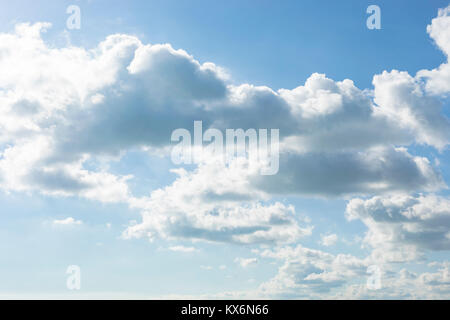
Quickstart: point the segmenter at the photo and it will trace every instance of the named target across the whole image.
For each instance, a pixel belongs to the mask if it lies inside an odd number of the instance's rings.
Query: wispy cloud
[[[76,220],[72,217],[70,217],[60,220],[53,220],[52,223],[54,225],[62,225],[66,226],[73,225],[81,225],[82,223],[82,221],[80,220]]]

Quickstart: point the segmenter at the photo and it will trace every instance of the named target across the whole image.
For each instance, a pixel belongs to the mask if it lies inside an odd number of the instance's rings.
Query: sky
[[[0,298],[117,299],[199,298],[204,299],[450,299],[450,245],[450,119],[449,98],[450,88],[450,2],[446,1],[324,1],[75,1],[0,1]],[[207,151],[191,165],[173,161],[171,135],[179,127],[193,133],[194,121],[202,121],[204,129],[279,129],[279,167],[274,175],[261,175],[262,164],[245,157],[224,164]],[[380,7],[380,29],[368,29],[369,5]],[[80,28],[71,28],[69,5],[80,9]]]

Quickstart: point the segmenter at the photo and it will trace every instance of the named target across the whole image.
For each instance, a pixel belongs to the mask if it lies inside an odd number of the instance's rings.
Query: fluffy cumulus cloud
[[[312,249],[297,244],[297,246],[277,247],[271,250],[264,250],[259,253],[261,261],[268,259],[276,261],[280,265],[275,276],[259,285],[254,291],[230,292],[218,297],[239,298],[246,298],[253,297],[277,299],[284,298],[303,299],[307,298],[350,299],[445,299],[450,296],[450,277],[448,261],[427,263],[428,271],[419,272],[415,271],[410,271],[396,263],[381,263],[371,256],[361,258],[348,254],[333,254],[322,250]],[[371,285],[371,277],[380,283],[378,287]]]
[[[377,196],[366,200],[360,199],[353,199],[348,203],[346,211],[347,216],[350,220],[360,219],[368,228],[364,241],[374,249],[373,254],[375,258],[385,261],[396,261],[401,262],[420,258],[426,250],[450,250],[450,199],[432,195],[426,196],[395,195],[386,197]]]
[[[262,295],[297,298],[314,297],[319,297],[325,295],[330,295],[333,290],[341,287],[356,279],[360,282],[364,280],[368,264],[367,260],[360,259],[351,255],[343,254],[334,255],[320,250],[310,249],[299,245],[295,247],[287,247],[264,251],[260,254],[265,258],[272,258],[282,262],[277,275],[270,280],[262,284],[259,289]]]
[[[344,289],[329,297],[336,299],[428,299],[448,299],[450,295],[449,266],[448,261],[439,263],[431,263],[427,266],[431,269],[425,272],[413,272],[403,268],[396,271],[384,272],[381,281],[382,288],[378,290],[368,290],[366,283],[350,284]]]
[[[111,35],[92,50],[77,47],[53,48],[43,41],[40,33],[50,26],[46,24],[25,25],[17,25],[14,33],[1,35],[1,53],[0,65],[5,71],[0,79],[2,110],[2,188],[7,189],[31,189],[72,194],[83,192],[94,195],[99,182],[94,172],[82,171],[87,160],[100,156],[119,155],[128,150],[141,147],[162,148],[169,146],[171,133],[175,128],[192,128],[194,120],[202,120],[205,128],[279,128],[281,136],[281,173],[275,176],[251,179],[255,188],[272,193],[312,194],[321,196],[412,189],[432,190],[443,186],[438,173],[424,158],[411,156],[404,147],[416,142],[442,148],[447,144],[450,127],[447,119],[440,112],[440,101],[425,94],[418,80],[404,73],[394,71],[374,77],[374,100],[368,91],[356,88],[351,80],[335,81],[314,73],[303,85],[291,90],[283,89],[276,92],[266,87],[230,84],[224,71],[211,63],[200,63],[182,50],[175,50],[169,45],[143,45],[135,36]],[[128,196],[123,177],[109,177],[111,186],[120,193],[119,200]],[[20,170],[10,170],[19,161],[23,161]],[[21,67],[9,68],[10,64]]]
[[[432,70],[423,70],[418,72],[418,76],[424,78],[426,82],[425,89],[432,94],[447,94],[450,89],[450,65],[448,60],[450,53],[450,7],[439,10],[438,15],[427,28],[427,31],[433,39],[438,47],[444,52],[447,58],[446,62],[442,64],[437,68]]]
[[[6,192],[37,192],[53,196],[77,196],[102,202],[122,202],[141,211],[142,219],[128,226],[122,235],[126,238],[136,237],[211,241],[243,244],[286,245],[311,234],[313,227],[300,221],[295,206],[273,200],[274,196],[350,197],[356,195],[365,198],[350,200],[347,209],[348,219],[361,219],[368,229],[364,242],[374,248],[371,260],[402,261],[420,258],[425,250],[449,250],[449,200],[431,195],[409,196],[408,193],[431,192],[447,187],[438,169],[427,157],[414,154],[408,149],[414,145],[423,145],[441,151],[448,147],[450,135],[450,121],[443,113],[444,101],[450,90],[450,70],[448,60],[434,70],[421,70],[415,76],[395,69],[373,76],[373,90],[357,88],[351,80],[336,81],[321,74],[312,74],[304,84],[292,89],[274,90],[268,87],[232,83],[226,70],[210,62],[201,63],[185,51],[172,48],[169,44],[143,44],[137,37],[118,34],[109,36],[92,49],[74,46],[58,48],[43,41],[43,33],[51,26],[46,23],[18,24],[12,33],[0,33],[0,188]],[[280,169],[277,175],[262,176],[253,162],[238,158],[227,165],[205,156],[191,167],[174,169],[177,177],[172,184],[149,192],[147,196],[139,197],[132,194],[129,185],[132,175],[115,175],[101,164],[113,159],[118,162],[128,151],[153,151],[168,157],[171,133],[178,128],[192,129],[195,120],[202,120],[204,128],[280,129]],[[345,255],[335,255],[298,246],[276,252],[267,251],[264,255],[278,260],[283,255],[284,264],[276,278],[265,285],[264,290],[297,292],[307,287],[318,294],[340,286],[366,271],[367,260]],[[450,51],[450,7],[440,11],[426,31],[448,58]],[[411,275],[403,271],[404,281],[431,286],[449,272],[447,265],[428,275]],[[331,245],[336,240],[330,235],[322,240],[323,245]],[[173,251],[190,251],[177,246],[172,246]],[[351,287],[357,292],[359,283]]]
[[[246,171],[240,164],[226,168],[220,163],[216,163],[217,167],[210,165],[200,165],[198,169],[192,172],[181,169],[175,171],[179,176],[173,184],[167,187],[153,191],[149,197],[133,200],[131,205],[142,210],[142,222],[128,227],[124,234],[125,238],[145,236],[149,238],[160,237],[171,239],[189,239],[224,242],[243,243],[268,243],[293,242],[306,235],[311,234],[312,226],[300,226],[296,217],[294,207],[279,202],[271,203],[262,203],[256,199],[261,195],[250,188],[241,177]]]

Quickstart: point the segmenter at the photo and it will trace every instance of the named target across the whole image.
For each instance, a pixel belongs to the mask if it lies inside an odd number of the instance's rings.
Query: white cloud
[[[431,70],[422,70],[417,73],[417,77],[425,79],[425,87],[428,92],[439,95],[442,94],[447,94],[450,90],[450,65],[448,60],[450,53],[450,6],[439,10],[438,17],[434,18],[431,24],[427,27],[427,31],[438,47],[443,51],[447,58],[446,63],[441,64],[438,68]]]
[[[323,298],[330,294],[330,291],[347,286],[353,279],[365,280],[361,277],[365,274],[369,261],[345,254],[333,255],[323,251],[306,248],[299,245],[295,247],[289,247],[277,248],[273,250],[266,250],[261,253],[262,257],[276,259],[283,262],[276,276],[262,284],[259,289],[261,295],[278,298],[299,298],[303,297],[318,298]]]
[[[212,270],[214,269],[212,268],[214,267],[210,266],[201,265],[200,268],[204,270],[209,270],[207,271]]]
[[[339,299],[421,299],[436,300],[449,299],[450,295],[450,282],[448,276],[448,262],[443,263],[437,263],[441,266],[436,270],[425,271],[421,273],[410,271],[404,268],[396,272],[384,273],[382,280],[382,286],[381,290],[368,290],[366,284],[353,284],[348,286],[343,290],[335,294],[330,298]]]
[[[362,199],[353,199],[347,204],[346,213],[349,220],[360,219],[368,228],[364,241],[374,249],[372,255],[374,259],[385,262],[394,261],[400,262],[423,258],[424,253],[428,250],[450,250],[450,240],[446,235],[450,227],[450,202],[448,198],[431,195],[420,195],[416,196],[404,195],[394,195],[383,197],[377,196],[366,200]]]
[[[79,161],[71,163],[66,163],[48,164],[44,160],[51,151],[51,142],[49,138],[41,136],[24,142],[20,142],[12,146],[7,146],[3,151],[0,160],[0,179],[1,183],[0,188],[7,191],[11,190],[20,191],[39,191],[44,194],[48,195],[63,196],[80,196],[89,199],[104,202],[126,202],[130,196],[130,193],[126,181],[132,177],[128,176],[119,177],[103,171],[96,172],[87,170],[83,168],[83,161]]]
[[[392,122],[402,130],[408,131],[414,136],[417,143],[430,145],[442,150],[448,145],[450,138],[450,123],[448,118],[442,115],[441,111],[442,107],[442,102],[435,98],[426,94],[421,87],[421,81],[416,78],[411,77],[407,72],[401,72],[394,70],[390,72],[385,71],[379,75],[375,75],[373,79],[374,91],[374,102],[378,105],[380,112],[389,116]]]
[[[249,298],[290,299],[300,299],[304,298],[313,299],[447,299],[450,295],[450,289],[449,262],[433,262],[428,264],[429,269],[420,273],[408,269],[414,269],[411,264],[401,268],[395,263],[386,263],[378,264],[371,255],[363,259],[347,254],[331,254],[324,251],[311,249],[298,245],[294,247],[280,247],[261,252],[261,257],[265,259],[275,259],[283,263],[274,277],[264,282],[254,291],[227,293],[235,297],[242,296]],[[381,288],[377,290],[371,290],[366,283],[369,277],[368,266],[378,265],[380,269]]]
[[[325,246],[332,246],[337,243],[338,237],[336,234],[330,234],[328,235],[323,235],[322,234],[320,243]]]
[[[249,184],[253,189],[246,193],[256,194],[261,189],[267,193],[308,194],[323,196],[337,196],[358,193],[375,193],[396,190],[432,190],[442,186],[439,175],[426,159],[409,155],[406,150],[400,151],[391,146],[407,146],[416,142],[430,145],[442,149],[448,144],[449,126],[448,119],[440,113],[441,103],[421,89],[420,81],[404,72],[385,72],[374,77],[374,100],[369,91],[356,88],[351,80],[334,81],[320,74],[313,74],[304,85],[291,90],[282,89],[277,92],[267,87],[257,87],[250,84],[230,85],[221,68],[211,63],[200,63],[183,50],[175,50],[169,45],[144,45],[136,37],[118,34],[109,36],[91,51],[80,47],[55,48],[47,45],[39,35],[49,24],[19,24],[14,33],[0,33],[0,69],[5,70],[0,77],[0,100],[3,106],[0,119],[3,146],[0,167],[1,186],[5,190],[39,190],[45,194],[77,195],[106,202],[127,202],[130,197],[125,177],[118,177],[106,172],[93,172],[85,169],[85,163],[106,155],[119,156],[128,150],[144,146],[152,148],[167,147],[172,129],[191,128],[194,120],[203,120],[205,127],[232,128],[280,128],[282,141],[281,160],[283,170],[274,178]],[[444,9],[428,30],[443,51],[448,49],[445,40],[447,13]],[[400,175],[396,163],[402,163]],[[351,170],[357,174],[339,174]],[[292,171],[297,179],[288,178]]]
[[[418,143],[442,150],[449,145],[450,126],[448,118],[442,113],[442,97],[450,91],[448,62],[433,70],[422,70],[415,77],[396,70],[373,76],[374,91],[358,89],[351,80],[335,81],[322,74],[313,73],[304,84],[292,89],[274,90],[268,87],[249,84],[234,85],[229,83],[223,69],[211,63],[201,63],[183,50],[176,50],[168,44],[143,45],[136,37],[118,34],[109,36],[92,50],[79,47],[54,48],[43,41],[41,34],[49,24],[19,24],[13,33],[0,33],[0,186],[3,191],[37,192],[54,196],[78,196],[103,202],[123,202],[142,211],[142,221],[129,226],[124,233],[125,237],[181,239],[250,244],[282,245],[295,242],[312,233],[312,226],[300,224],[294,206],[271,200],[274,195],[292,195],[330,197],[347,197],[355,194],[378,197],[366,200],[352,200],[347,209],[348,217],[361,219],[369,228],[365,242],[385,252],[384,261],[401,261],[419,258],[424,249],[437,250],[448,249],[447,200],[430,196],[385,196],[402,192],[435,191],[446,186],[440,174],[427,158],[410,154],[407,148]],[[129,175],[117,176],[95,165],[101,159],[112,157],[118,161],[128,151],[144,148],[163,153],[168,148],[171,132],[177,128],[191,128],[194,120],[202,120],[205,127],[230,128],[279,128],[281,136],[280,172],[274,176],[259,176],[250,163],[238,159],[229,166],[205,159],[189,172],[183,169],[176,170],[178,177],[172,184],[152,191],[148,197],[134,198],[128,186]],[[298,246],[287,258],[277,277],[266,286],[297,291],[311,286],[316,293],[328,290],[363,272],[367,261],[344,255],[336,256]],[[442,10],[427,30],[443,53],[449,54],[449,8]]]
[[[52,223],[54,225],[63,225],[67,226],[72,225],[81,225],[82,223],[82,221],[80,220],[76,220],[72,217],[67,217],[69,218],[58,220],[53,220]]]
[[[125,238],[136,237],[147,237],[151,239],[158,237],[170,239],[181,238],[221,242],[246,243],[283,243],[295,241],[301,237],[311,234],[312,226],[300,226],[296,219],[294,207],[285,205],[279,202],[271,204],[264,204],[257,200],[257,196],[265,196],[248,187],[248,182],[241,177],[248,174],[246,167],[238,163],[226,168],[223,164],[209,165],[201,165],[191,173],[181,169],[175,171],[179,176],[172,185],[153,191],[149,198],[140,198],[132,202],[132,206],[142,210],[142,222],[128,227],[124,234]]]
[[[277,175],[269,176],[252,175],[250,179],[254,187],[270,194],[289,194],[328,197],[346,196],[357,194],[365,195],[386,193],[394,191],[412,192],[421,190],[426,191],[435,191],[446,186],[441,176],[430,163],[428,159],[424,157],[410,155],[405,148],[381,147],[383,148],[373,148],[366,151],[350,152],[343,151],[299,154],[288,153],[280,157],[280,169]]]
[[[241,267],[246,268],[252,265],[254,265],[258,263],[258,259],[256,258],[236,258],[234,261],[240,265]]]
[[[171,251],[177,252],[188,253],[196,252],[197,250],[197,249],[193,247],[179,246],[172,246],[168,248]]]

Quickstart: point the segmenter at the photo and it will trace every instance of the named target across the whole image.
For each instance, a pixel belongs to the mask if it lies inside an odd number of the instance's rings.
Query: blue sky
[[[432,68],[442,62],[442,53],[435,49],[424,28],[436,14],[437,9],[447,6],[447,1],[378,1],[378,5],[384,9],[382,29],[374,33],[364,27],[367,18],[366,9],[373,2],[367,1],[284,1],[278,4],[271,1],[232,1],[222,2],[200,1],[109,1],[46,1],[32,2],[24,0],[2,6],[1,24],[2,30],[10,30],[15,22],[32,21],[50,21],[54,26],[51,31],[55,36],[64,29],[68,15],[62,14],[70,4],[83,4],[83,24],[86,28],[70,33],[74,43],[93,46],[111,33],[126,33],[138,35],[144,42],[157,43],[171,43],[174,48],[183,48],[201,61],[212,61],[230,70],[237,83],[246,82],[278,88],[293,88],[302,83],[314,72],[325,73],[336,80],[351,78],[361,88],[370,87],[373,75],[384,70],[396,69],[414,72],[424,68]]]
[[[447,60],[450,49],[450,10],[448,1],[226,1],[16,1],[0,1],[0,103],[2,107],[0,125],[0,297],[55,298],[153,298],[170,297],[231,298],[448,298],[450,294],[449,263],[450,238],[449,155],[450,127],[449,114],[450,71]],[[180,125],[191,131],[193,120],[203,120],[206,126],[223,128],[279,128],[281,141],[280,170],[275,176],[261,177],[241,167],[222,167],[208,161],[180,168],[170,159],[170,133]],[[367,7],[373,3],[381,7],[381,31],[366,28]],[[66,9],[70,4],[81,7],[81,29],[68,31]],[[74,264],[81,268],[81,290],[68,290],[66,268]],[[380,268],[381,288],[371,291],[367,284],[369,266]]]

